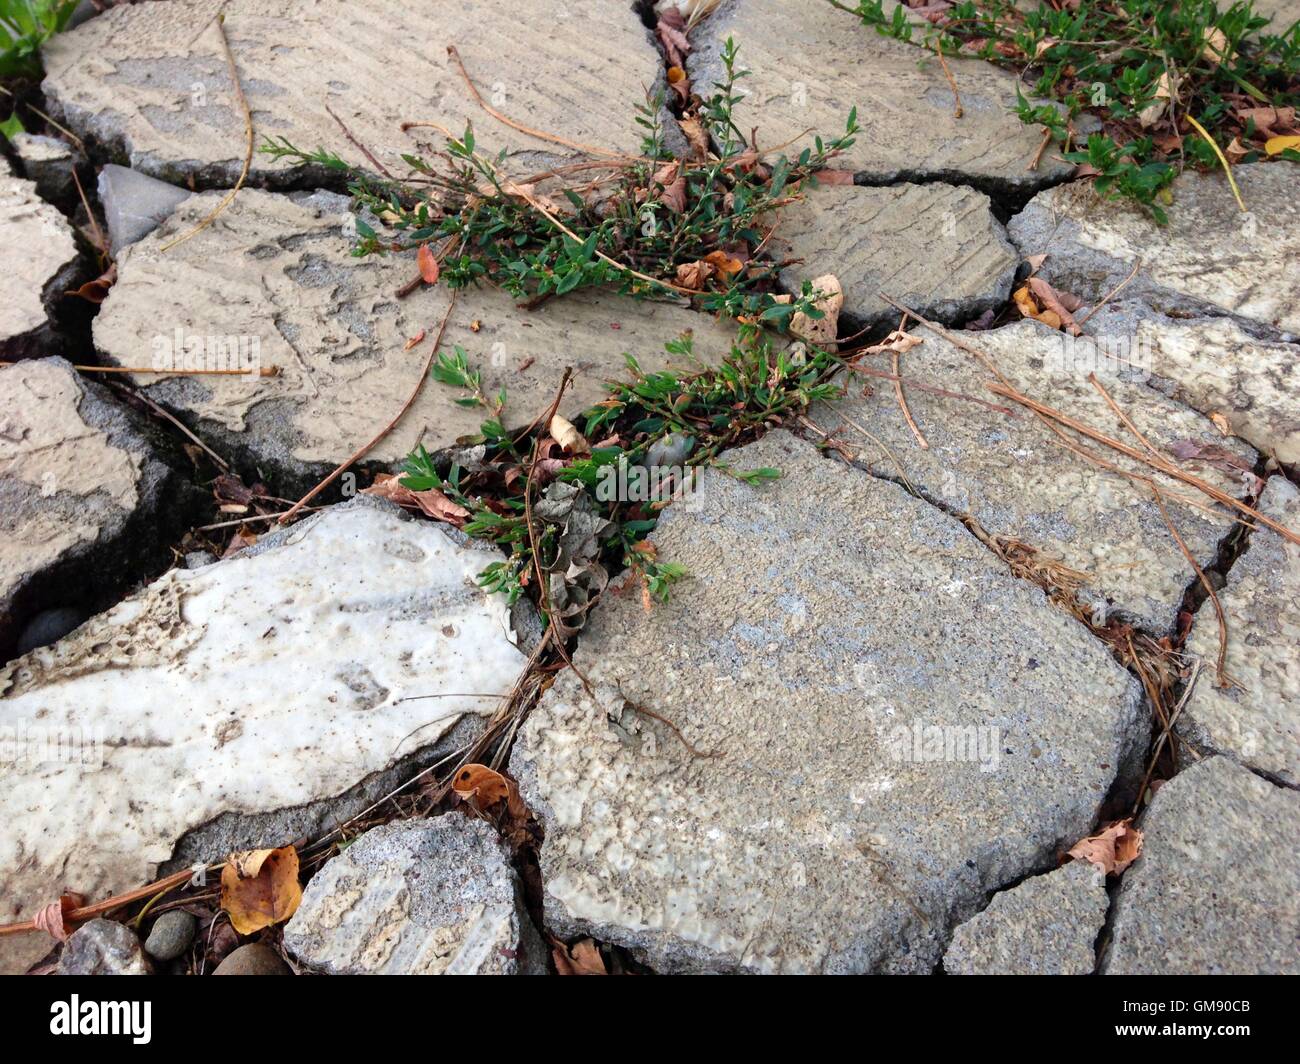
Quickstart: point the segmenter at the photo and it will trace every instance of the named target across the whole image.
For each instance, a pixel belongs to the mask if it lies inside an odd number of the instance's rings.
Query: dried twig
[[[1132,281],[1140,268],[1143,260],[1138,258],[1129,274],[1112,289],[1091,309],[1081,318],[1075,322],[1081,328],[1098,311]]]
[[[1248,213],[1230,165],[1226,157],[1214,139],[1194,117],[1188,112],[1185,116],[1187,120],[1201,137],[1210,145],[1218,159],[1226,175],[1241,212]]]
[[[396,415],[371,439],[351,455],[324,479],[313,488],[279,518],[279,523],[284,524],[291,520],[316,496],[352,465],[363,457],[393,429],[414,403],[429,372],[440,346],[448,321],[457,303],[457,292],[453,290],[447,310],[442,319],[425,363],[413,389]]]

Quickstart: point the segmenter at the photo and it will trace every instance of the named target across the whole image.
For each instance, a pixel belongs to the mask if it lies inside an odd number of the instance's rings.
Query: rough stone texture
[[[1254,0],[1254,9],[1256,14],[1273,20],[1269,26],[1265,27],[1263,32],[1280,35],[1300,18],[1300,4],[1295,0]]]
[[[1300,974],[1300,945],[1296,942],[1300,920],[1300,853],[1295,846],[1295,827],[1300,814],[1300,794],[1273,786],[1224,757],[1213,757],[1184,771],[1160,788],[1140,823],[1144,836],[1144,854],[1125,872],[1115,904],[1111,944],[1102,966],[1106,974]]]
[[[947,320],[975,316],[1006,301],[1018,260],[1000,224],[991,216],[988,198],[977,191],[940,184],[884,187],[828,186],[808,191],[805,201],[782,209],[771,246],[774,259],[802,259],[781,271],[781,283],[796,293],[804,283],[830,271],[841,281],[845,298],[842,317],[852,330],[898,319],[899,313],[878,296],[881,289],[927,316]]]
[[[636,107],[663,82],[662,60],[630,3],[601,0],[490,0],[412,5],[380,0],[334,3],[291,0],[174,0],[116,9],[46,43],[44,91],[51,109],[77,134],[144,174],[200,187],[230,186],[242,168],[246,127],[230,79],[214,16],[224,10],[225,28],[259,136],[286,137],[308,152],[321,147],[364,166],[367,162],[328,111],[333,110],[357,139],[394,173],[406,169],[400,155],[443,143],[432,129],[399,130],[404,121],[437,121],[458,136],[472,120],[480,144],[492,155],[505,148],[510,168],[534,169],[573,152],[522,133],[492,118],[476,104],[445,48],[455,44],[481,94],[516,122],[575,142],[636,154],[643,131],[634,121]],[[280,186],[312,177],[284,161],[254,154],[249,181]],[[680,143],[680,134],[665,111],[664,120]],[[395,73],[400,71],[403,90],[393,92]]]
[[[332,974],[517,974],[522,925],[528,918],[520,903],[521,893],[507,848],[488,824],[452,813],[432,820],[396,822],[371,829],[318,871],[305,891],[302,904],[285,928],[284,945],[303,965]]]
[[[145,950],[151,956],[159,960],[168,961],[175,959],[186,951],[195,937],[197,922],[193,914],[183,910],[175,909],[164,913],[155,920],[145,943]]]
[[[71,935],[63,948],[56,971],[60,975],[149,975],[150,971],[138,938],[121,923],[98,917],[83,925]]]
[[[1238,558],[1227,574],[1227,586],[1217,592],[1228,626],[1228,650],[1224,668],[1238,686],[1219,688],[1214,668],[1218,656],[1219,634],[1212,603],[1205,602],[1198,612],[1187,645],[1187,654],[1205,659],[1205,667],[1179,721],[1179,732],[1200,749],[1223,753],[1256,770],[1296,787],[1300,782],[1300,547],[1262,526],[1252,532],[1246,553]],[[1259,503],[1261,511],[1300,535],[1300,490],[1279,476],[1270,477]]]
[[[288,967],[274,950],[260,943],[249,943],[234,950],[213,970],[213,975],[226,976],[280,976],[292,974]]]
[[[159,455],[152,428],[98,385],[85,381],[62,359],[41,359],[0,368],[0,659],[8,659],[28,621],[55,609],[101,608],[126,582],[166,556],[164,541],[193,512],[194,490]]]
[[[1079,975],[1092,973],[1095,966],[1095,940],[1105,920],[1109,904],[1103,875],[1085,861],[1075,861],[1051,873],[1032,877],[1016,887],[995,895],[988,908],[957,928],[943,961],[947,974],[1006,975]]]
[[[1101,336],[1133,337],[1150,357],[1148,384],[1207,415],[1216,414],[1226,418],[1233,433],[1257,449],[1292,467],[1300,467],[1300,349],[1295,344],[1258,339],[1228,318],[1185,320],[1160,316],[1138,301],[1121,301],[1101,308],[1088,331]]]
[[[953,59],[948,63],[960,88],[964,117],[954,118],[954,96],[939,64],[916,46],[881,37],[853,16],[824,3],[791,3],[780,0],[727,0],[691,34],[695,52],[686,60],[694,91],[706,97],[723,77],[720,49],[729,36],[739,45],[739,67],[752,72],[736,86],[749,97],[736,108],[736,124],[745,131],[757,125],[760,145],[775,145],[798,139],[788,150],[794,154],[812,142],[809,128],[828,139],[842,134],[850,109],[856,105],[860,131],[853,146],[833,165],[854,170],[860,183],[883,184],[903,180],[950,180],[1000,191],[1034,190],[1062,177],[1069,168],[1046,157],[1035,172],[1026,170],[1042,138],[1036,127],[1023,125],[1012,111],[1016,101],[1016,77],[979,60]]]
[[[261,365],[278,367],[278,377],[139,378],[150,397],[187,418],[207,440],[285,477],[314,483],[321,468],[331,468],[376,434],[415,386],[450,297],[443,285],[398,300],[393,293],[415,274],[414,256],[356,259],[349,254],[347,200],[328,193],[289,196],[245,189],[213,226],[164,255],[159,248],[210,211],[221,196],[212,192],[189,200],[160,228],[126,251],[119,262],[119,277],[94,324],[95,345],[109,360],[136,365],[144,352],[166,353],[196,338],[211,350],[223,338],[257,347]],[[525,425],[549,406],[566,365],[576,372],[560,411],[573,416],[606,396],[603,380],[625,373],[624,352],[633,352],[648,373],[671,363],[662,345],[688,330],[696,331],[695,357],[715,362],[730,350],[733,330],[705,316],[671,305],[578,292],[528,313],[498,289],[463,290],[447,328],[442,351],[462,345],[490,396],[506,387],[508,425]],[[402,421],[367,457],[372,463],[398,463],[421,441],[430,451],[451,446],[459,436],[477,433],[486,413],[454,404],[463,392],[431,381]],[[424,343],[406,351],[407,340],[426,330]]]
[[[34,183],[5,173],[0,173],[0,247],[5,248],[5,268],[0,275],[0,360],[9,361],[55,353],[59,341],[51,318],[56,303],[78,272],[81,260],[71,226],[55,207],[41,199]]]
[[[1139,258],[1143,264],[1124,292],[1128,299],[1140,295],[1157,307],[1214,314],[1230,313],[1291,334],[1300,332],[1300,202],[1295,195],[1297,172],[1294,163],[1275,162],[1233,168],[1249,213],[1242,215],[1222,173],[1185,172],[1172,184],[1173,202],[1167,209],[1169,224],[1161,227],[1140,207],[1117,203],[1102,204],[1088,181],[1065,185],[1039,194],[1008,225],[1010,236],[1023,254],[1048,254],[1040,275],[1057,287],[1073,293],[1089,303],[1100,299],[1128,275]]]
[[[67,142],[54,137],[25,133],[13,136],[12,144],[22,166],[24,176],[35,184],[39,195],[46,200],[61,205],[70,205],[77,192],[73,176],[78,156]]]
[[[125,247],[135,242],[154,229],[173,212],[178,205],[190,197],[189,191],[137,172],[128,168],[110,164],[103,167],[98,178],[98,193],[103,209],[112,253],[116,258]]]
[[[464,713],[488,713],[514,682],[524,661],[505,633],[506,606],[474,585],[489,554],[456,546],[440,526],[408,518],[393,506],[363,499],[327,511],[232,559],[197,570],[175,569],[54,646],[35,651],[0,671],[0,722],[10,739],[0,813],[0,885],[5,921],[29,913],[64,886],[95,899],[149,881],[187,831],[236,816],[295,810],[331,799],[437,739]],[[297,835],[242,836],[232,849],[283,844]],[[5,938],[0,963],[12,969],[24,943]],[[63,742],[61,750],[47,750],[40,739]],[[210,861],[230,851],[222,847],[202,855]],[[237,841],[227,824],[224,843]]]
[[[1150,491],[1071,452],[1032,414],[1017,408],[1014,416],[977,404],[904,385],[908,405],[930,448],[921,450],[900,412],[891,382],[857,374],[845,379],[849,397],[814,409],[810,418],[824,429],[843,427],[841,438],[875,474],[899,479],[899,464],[916,489],[951,511],[970,513],[991,533],[1013,536],[1091,577],[1078,596],[1097,611],[1114,610],[1161,635],[1172,626],[1185,589],[1197,577],[1170,534]],[[1024,393],[1116,438],[1140,446],[1086,378],[1095,368],[1110,395],[1152,444],[1165,451],[1179,439],[1224,447],[1250,468],[1256,457],[1248,447],[1222,437],[1211,421],[1155,391],[1107,374],[1110,363],[1091,359],[1088,347],[1068,347],[1066,335],[1028,321],[968,337]],[[971,355],[923,329],[923,342],[900,357],[903,378],[1000,403],[984,385],[994,377]],[[1184,541],[1203,567],[1215,560],[1219,542],[1232,528],[1231,519],[1200,508],[1199,492],[1170,485],[1165,493],[1167,508]],[[1246,494],[1239,481],[1225,472],[1198,462],[1189,469],[1224,491]],[[1144,475],[1151,470],[1099,445],[1093,448],[1108,462]],[[891,362],[877,359],[873,368],[889,372]],[[863,426],[876,437],[875,441],[855,427]],[[861,396],[865,384],[873,394]]]
[[[595,687],[595,698],[565,672],[524,726],[510,763],[526,800],[546,830],[541,857],[546,925],[560,936],[587,934],[630,947],[660,971],[930,971],[954,924],[970,916],[989,893],[1052,861],[1057,849],[1082,836],[1141,731],[1137,685],[1078,623],[1048,605],[1039,590],[1013,578],[957,522],[891,484],[819,455],[811,445],[779,431],[725,458],[736,470],[776,466],[783,479],[758,488],[711,470],[688,503],[671,505],[653,536],[661,559],[685,564],[690,573],[666,604],[646,613],[634,594],[606,597],[590,619],[575,659]],[[950,761],[925,760],[900,733],[914,725],[979,729],[988,757],[954,744]],[[700,758],[650,712],[673,722]]]

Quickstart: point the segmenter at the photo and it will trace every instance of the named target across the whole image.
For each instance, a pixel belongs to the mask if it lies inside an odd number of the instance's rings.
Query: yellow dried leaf
[[[583,435],[566,419],[557,414],[552,416],[549,426],[549,433],[561,446],[565,453],[572,455],[587,455],[591,453],[590,445]]]
[[[297,909],[302,899],[302,889],[298,879],[299,865],[297,851],[292,845],[280,848],[238,852],[230,854],[222,870],[220,906],[227,913],[236,932],[246,935],[289,919]]]
[[[1270,156],[1276,155],[1287,149],[1300,150],[1300,136],[1290,135],[1270,137],[1265,144],[1265,151]]]

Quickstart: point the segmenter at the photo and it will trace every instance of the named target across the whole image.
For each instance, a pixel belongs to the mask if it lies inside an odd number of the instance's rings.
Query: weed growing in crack
[[[1040,125],[1063,149],[1063,158],[1087,168],[1102,196],[1142,203],[1163,225],[1172,181],[1187,165],[1200,169],[1273,158],[1300,161],[1299,141],[1279,133],[1295,133],[1295,108],[1300,105],[1300,21],[1280,28],[1255,12],[1251,0],[1220,9],[1214,0],[1077,0],[1057,10],[1047,5],[1021,12],[1012,0],[965,0],[923,22],[914,21],[900,4],[887,16],[881,0],[857,0],[856,6],[829,0],[887,37],[919,43],[941,56],[975,56],[1013,70],[1029,81],[1032,94],[1056,103],[1033,103],[1020,92],[1015,113],[1027,124]],[[1100,122],[1101,130],[1076,143],[1075,122],[1084,114]]]

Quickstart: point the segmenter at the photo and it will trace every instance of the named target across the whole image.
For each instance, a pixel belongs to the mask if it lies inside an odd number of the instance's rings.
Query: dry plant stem
[[[671,729],[685,748],[693,757],[706,759],[722,757],[722,751],[705,752],[698,749],[689,742],[677,725],[663,716],[642,706],[625,695],[620,688],[619,693],[624,699],[625,703],[635,711],[659,722]]]
[[[244,116],[246,133],[246,146],[244,159],[240,174],[234,186],[210,213],[190,230],[161,248],[164,253],[189,239],[210,225],[234,199],[247,178],[254,150],[254,130],[251,112],[241,84],[237,67],[224,28],[224,13],[217,15],[216,24],[235,93]]]
[[[557,144],[590,154],[608,157],[620,157],[622,153],[618,153],[603,148],[587,145],[542,132],[523,125],[509,118],[488,104],[482,97],[470,78],[458,51],[454,45],[447,45],[447,53],[455,62],[462,77],[478,105],[489,115],[511,128],[537,139]]]
[[[397,180],[391,173],[371,152],[367,147],[356,138],[338,115],[326,104],[325,109],[332,119],[337,123],[347,139],[373,164],[381,175],[393,181]]]
[[[351,455],[323,480],[312,489],[279,518],[279,523],[286,524],[291,520],[314,498],[354,463],[362,458],[394,428],[414,403],[428,375],[433,361],[440,347],[448,321],[457,303],[457,293],[453,289],[447,310],[442,319],[422,371],[414,387],[399,411],[379,433]]]
[[[194,874],[192,869],[185,869],[155,882],[120,895],[114,896],[97,903],[72,910],[64,917],[68,923],[80,923],[93,918],[104,915],[132,902],[152,897],[159,893],[164,893],[188,882]],[[0,936],[25,933],[38,930],[34,920],[0,925]],[[209,872],[221,866],[209,866]]]
[[[212,376],[217,375],[274,377],[279,375],[279,368],[274,366],[263,367],[258,370],[178,369],[170,369],[162,370],[144,367],[106,367],[87,365],[75,365],[71,368],[81,372],[113,374],[113,373],[152,374],[167,376],[191,376],[195,375]],[[0,366],[11,365],[12,363],[0,362]]]
[[[110,257],[108,245],[94,213],[91,209],[86,196],[75,165],[71,169],[72,176],[82,205],[86,213],[93,231],[96,247],[100,254],[101,264]]]
[[[1123,288],[1129,284],[1136,275],[1142,264],[1143,260],[1139,257],[1127,276],[1109,292],[1091,309],[1081,318],[1075,322],[1080,328],[1105,305],[1119,293]]]
[[[1215,140],[1189,112],[1185,116],[1187,120],[1201,137],[1210,145],[1223,168],[1241,212],[1247,213],[1247,209],[1232,171],[1230,164]]]
[[[916,423],[909,409],[903,389],[900,373],[900,352],[895,348],[891,353],[891,364],[894,377],[894,388],[897,401],[905,420],[915,437],[920,448],[924,450],[929,450],[928,442]],[[901,317],[897,332],[902,332],[905,328],[908,320],[908,316],[906,312]]]
[[[1165,745],[1172,738],[1172,730],[1194,691],[1201,667],[1201,661],[1197,660],[1194,665],[1192,674],[1179,701],[1170,715],[1167,724],[1162,725],[1161,733],[1154,746],[1152,754],[1134,803],[1132,815],[1136,815],[1141,808],[1141,804],[1161,753]]]
[[[1214,588],[1201,567],[1188,548],[1169,515],[1162,494],[1153,482],[1150,487],[1165,524],[1183,555],[1190,564],[1213,605],[1218,625],[1219,647],[1216,669],[1217,685],[1221,688],[1233,686],[1233,682],[1227,674],[1225,666],[1228,637],[1226,617]],[[1125,426],[1146,448],[1150,454],[1157,458],[1163,457],[1148,441],[1114,400],[1093,372],[1089,377],[1090,382]]]
[[[144,394],[111,380],[106,383],[110,386],[120,390],[144,403],[157,415],[165,420],[176,428],[204,452],[224,471],[229,472],[230,465],[173,415]]]
[[[941,47],[936,46],[934,50],[938,58],[944,74],[950,85],[955,99],[954,114],[954,119],[961,119],[964,113],[960,95],[956,82],[947,64]]]
[[[1017,390],[985,353],[899,303],[881,291],[880,296],[898,309],[907,311],[918,322],[957,347],[973,355],[1002,382],[988,385],[990,391],[1020,404],[1048,420],[1057,422],[1140,463],[1194,488],[1220,504],[1231,508],[1270,528],[1291,542],[1300,545],[1300,536],[1263,513],[1163,459],[1155,459],[1047,405],[1030,398]]]
[[[847,365],[851,371],[888,381],[906,383],[908,387],[949,398],[970,402],[1014,418],[1018,415],[1013,409],[975,397],[918,381],[913,378],[904,378],[895,373],[872,369],[859,363],[851,363]]]
[[[1043,154],[1050,143],[1052,134],[1050,129],[1045,126],[1043,137],[1038,148],[1027,167],[1027,171],[1036,171],[1041,161]]]

